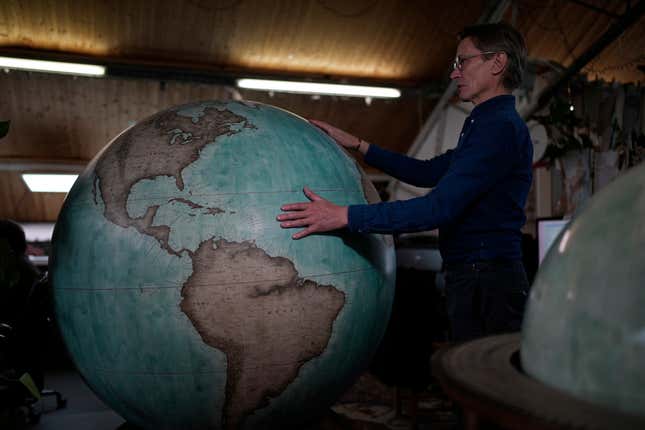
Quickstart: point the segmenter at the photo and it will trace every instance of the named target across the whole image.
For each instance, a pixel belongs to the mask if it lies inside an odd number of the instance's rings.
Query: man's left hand
[[[282,228],[287,228],[306,227],[291,237],[294,239],[299,239],[314,233],[320,233],[339,229],[347,226],[348,220],[348,210],[347,206],[338,206],[323,198],[314,193],[312,190],[305,186],[303,190],[305,195],[311,202],[294,203],[281,206],[282,211],[289,212],[277,216],[277,220],[279,221]]]

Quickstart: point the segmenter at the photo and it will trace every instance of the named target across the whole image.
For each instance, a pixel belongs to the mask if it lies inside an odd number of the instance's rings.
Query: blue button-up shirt
[[[466,119],[456,148],[430,160],[419,160],[370,145],[364,161],[404,182],[421,187],[435,187],[425,196],[407,200],[365,205],[351,205],[348,211],[348,230],[356,232],[395,233],[421,231],[439,228],[439,245],[444,262],[451,263],[490,260],[513,260],[521,258],[521,228],[525,222],[524,207],[532,179],[531,165],[533,150],[527,126],[515,110],[515,98],[511,95],[501,95],[488,100],[476,106]]]

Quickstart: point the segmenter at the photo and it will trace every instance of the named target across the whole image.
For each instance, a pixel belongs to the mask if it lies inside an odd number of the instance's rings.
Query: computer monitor
[[[541,264],[549,249],[559,234],[569,222],[570,219],[554,218],[537,219],[537,232],[539,264]]]

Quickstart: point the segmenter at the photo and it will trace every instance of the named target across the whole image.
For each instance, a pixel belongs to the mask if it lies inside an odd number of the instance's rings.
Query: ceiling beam
[[[569,0],[569,2],[576,4],[593,11],[598,13],[603,14],[612,18],[620,18],[620,16],[605,9],[586,2],[587,1],[577,0]]]
[[[543,90],[534,104],[530,106],[521,114],[524,119],[528,119],[534,114],[546,106],[561,87],[564,84],[575,75],[586,65],[603,51],[608,46],[634,24],[639,21],[645,12],[645,0],[640,0],[637,4],[627,9],[621,17],[612,23],[609,29],[603,34],[583,53],[565,70],[559,75],[554,83]]]
[[[70,173],[82,173],[87,165],[89,161],[77,159],[33,159],[11,158],[0,158],[0,172],[5,171],[15,171],[23,173],[47,173],[51,172]]]

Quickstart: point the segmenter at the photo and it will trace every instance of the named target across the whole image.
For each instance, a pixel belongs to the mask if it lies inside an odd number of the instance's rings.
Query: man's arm
[[[348,208],[348,226],[349,231],[384,233],[393,233],[432,230],[454,219],[480,195],[491,190],[498,181],[508,174],[517,159],[517,149],[514,145],[514,130],[511,124],[481,126],[462,148],[454,153],[452,163],[448,171],[439,182],[434,190],[425,196],[403,201],[388,202],[366,205],[353,205]]]
[[[310,122],[322,130],[335,140],[337,144],[349,150],[357,151],[364,155],[366,163],[383,171],[391,176],[408,184],[420,187],[434,187],[447,171],[453,151],[451,150],[430,160],[420,160],[380,148],[344,131],[322,121],[310,120]]]
[[[365,158],[366,163],[381,170],[393,177],[401,181],[414,186],[430,188],[436,186],[448,170],[454,151],[450,150],[429,160],[421,160],[381,148],[374,145],[370,145]]]

